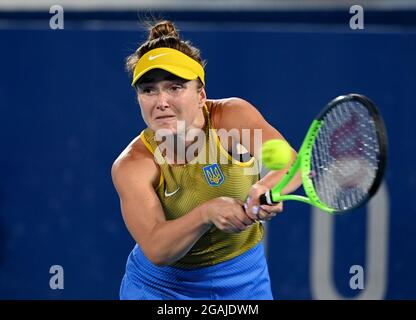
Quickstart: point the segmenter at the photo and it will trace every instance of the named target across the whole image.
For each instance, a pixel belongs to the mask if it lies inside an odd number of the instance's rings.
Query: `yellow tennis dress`
[[[210,112],[218,105],[213,101],[208,101],[204,107],[205,127],[205,140],[197,157],[192,161],[182,165],[169,165],[164,159],[156,141],[154,132],[148,128],[142,131],[139,137],[158,161],[161,171],[160,181],[156,191],[164,210],[167,220],[173,220],[186,214],[194,208],[211,199],[223,196],[235,198],[245,201],[251,186],[259,180],[259,170],[257,160],[252,156],[246,163],[235,160],[222,146],[216,132],[211,123]],[[262,224],[257,222],[241,233],[225,233],[214,226],[199,239],[188,253],[181,259],[171,265],[177,267],[192,268],[214,265],[231,259],[243,253],[253,247],[262,240],[264,232]]]

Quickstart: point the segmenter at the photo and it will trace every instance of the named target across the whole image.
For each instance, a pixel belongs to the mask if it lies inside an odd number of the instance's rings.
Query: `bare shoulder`
[[[211,109],[213,126],[216,128],[222,128],[226,129],[239,128],[246,127],[251,124],[255,124],[256,122],[264,120],[262,116],[255,106],[249,102],[243,99],[237,97],[233,97],[229,98],[216,100],[209,100],[212,105]]]
[[[146,147],[139,136],[138,136],[129,143],[127,147],[123,150],[114,162],[111,170],[112,180],[118,192],[124,184],[129,185],[132,183],[143,183],[150,182],[155,188],[158,184],[160,175],[160,171],[158,166],[155,162],[153,155]]]

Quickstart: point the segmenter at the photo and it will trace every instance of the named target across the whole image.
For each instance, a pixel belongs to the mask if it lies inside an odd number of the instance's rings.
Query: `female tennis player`
[[[276,184],[287,170],[272,171],[260,180],[257,159],[262,144],[255,143],[255,128],[262,131],[262,141],[284,137],[265,120],[253,105],[239,98],[212,100],[207,99],[205,88],[204,65],[198,49],[180,38],[175,26],[170,21],[163,21],[150,28],[149,38],[127,60],[127,70],[132,74],[132,84],[135,88],[143,119],[147,126],[126,148],[115,161],[112,168],[113,182],[120,198],[122,215],[126,225],[136,244],[128,258],[120,290],[120,299],[273,299],[262,240],[264,231],[261,221],[267,221],[283,210],[282,203],[271,206],[259,206],[259,196]],[[246,149],[250,157],[247,161],[233,159],[238,144]],[[284,193],[293,192],[300,184],[300,179],[295,179],[285,188]],[[251,139],[243,139],[244,128],[249,134]],[[293,150],[293,160],[297,154]]]

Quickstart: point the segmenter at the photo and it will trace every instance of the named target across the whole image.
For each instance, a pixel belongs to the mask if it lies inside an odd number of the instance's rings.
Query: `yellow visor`
[[[205,86],[204,73],[204,69],[198,62],[181,52],[171,48],[163,47],[161,48],[153,49],[142,56],[137,63],[134,70],[132,85],[133,87],[136,83],[144,74],[153,69],[162,69],[171,73],[181,78],[188,80],[194,80],[199,78]]]

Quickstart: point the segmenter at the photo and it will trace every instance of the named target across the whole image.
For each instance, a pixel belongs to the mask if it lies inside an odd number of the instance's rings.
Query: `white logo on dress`
[[[169,197],[173,195],[178,191],[179,191],[180,187],[179,186],[176,190],[170,193],[169,194],[165,188],[165,197]]]

